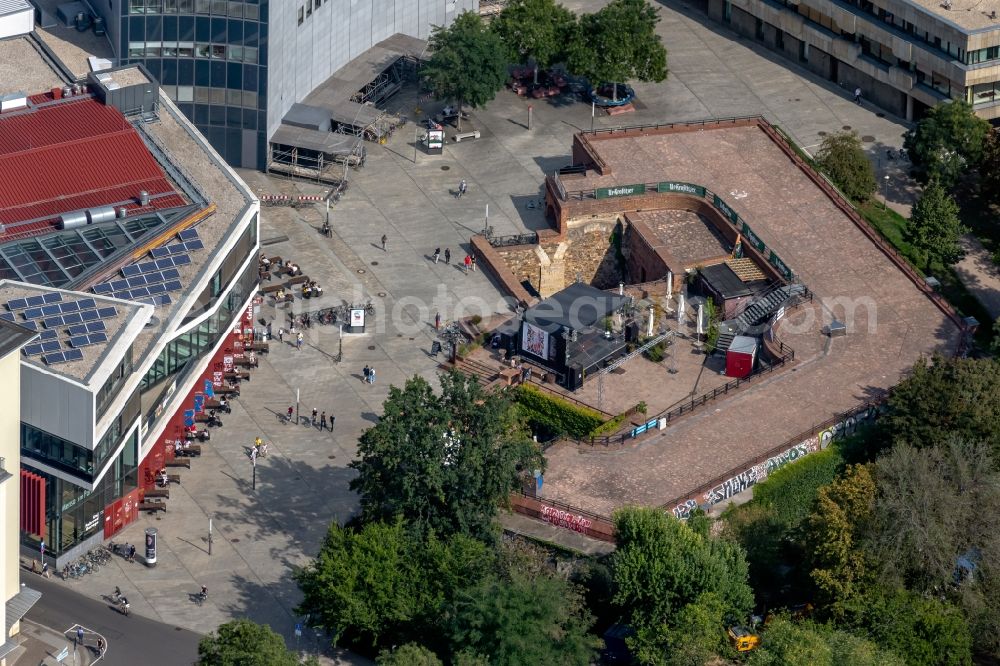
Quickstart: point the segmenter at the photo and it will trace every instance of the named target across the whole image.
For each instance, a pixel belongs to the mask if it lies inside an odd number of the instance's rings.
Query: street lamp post
[[[887,209],[887,190],[890,177],[887,173],[883,180],[883,206],[884,210]]]

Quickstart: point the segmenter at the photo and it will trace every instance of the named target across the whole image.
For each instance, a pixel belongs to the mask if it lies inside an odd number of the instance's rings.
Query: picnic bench
[[[264,280],[271,281],[272,277],[270,271],[262,268],[259,271],[259,278],[262,282]]]
[[[517,368],[511,368],[509,367],[501,369],[499,373],[500,377],[507,386],[512,386],[521,374],[521,371]]]
[[[272,294],[284,288],[281,284],[274,284],[260,287],[260,292],[263,294]]]
[[[182,467],[190,469],[191,462],[189,458],[182,458],[178,459],[177,458],[165,462],[165,467],[172,468]]]
[[[222,408],[221,403],[217,400],[206,400],[204,404],[204,408],[210,410],[218,410]]]
[[[161,511],[166,512],[166,503],[161,501],[154,501],[152,502],[145,502],[139,503],[138,508],[141,511],[148,511],[152,512]]]
[[[307,275],[303,274],[293,277],[286,281],[286,287],[290,288],[291,287],[298,284],[309,283],[310,279]]]
[[[246,348],[255,352],[264,353],[269,353],[269,343],[252,343],[246,347]]]
[[[186,458],[195,457],[199,457],[201,454],[201,445],[192,445],[175,450],[175,456]]]
[[[256,359],[252,361],[248,358],[242,357],[244,358],[235,358],[233,364],[235,366],[247,368],[254,368],[258,367],[259,363]]]
[[[281,256],[275,256],[268,258],[272,266],[283,266],[284,262]]]
[[[144,491],[144,498],[158,498],[169,499],[169,488],[164,487],[162,488],[155,488]]]
[[[225,372],[223,376],[225,380],[234,381],[244,381],[242,380],[250,381],[250,373],[245,371],[233,371],[231,372]]]
[[[223,387],[219,388],[215,388],[214,392],[219,395],[230,396],[234,396],[238,397],[240,393],[240,389],[237,387]]]

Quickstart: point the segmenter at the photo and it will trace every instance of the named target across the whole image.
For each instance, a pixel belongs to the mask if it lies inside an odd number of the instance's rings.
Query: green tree
[[[769,623],[763,632],[761,646],[751,654],[747,664],[753,666],[903,666],[906,662],[894,652],[884,649],[872,641],[857,637],[847,632],[808,622],[796,623],[780,615]]]
[[[960,259],[963,254],[959,242],[960,236],[969,230],[961,224],[958,205],[942,186],[936,177],[932,177],[918,199],[912,210],[911,216],[904,229],[904,238],[924,259],[925,268],[929,269],[937,263],[946,268]]]
[[[702,536],[661,510],[645,508],[624,508],[615,513],[617,548],[612,558],[615,587],[614,601],[637,634],[628,640],[630,647],[643,663],[661,663],[660,658],[678,636],[676,622],[680,618],[698,615],[697,609],[685,609],[689,605],[704,602],[706,593],[712,593],[724,615],[744,618],[754,603],[752,592],[747,582],[749,570],[742,550],[735,544]],[[717,614],[709,607],[702,614]]]
[[[317,558],[294,575],[305,597],[297,612],[310,615],[338,639],[343,635],[350,640],[376,646],[391,640],[400,644],[419,636],[424,642],[433,637],[437,615],[452,602],[460,587],[487,574],[493,568],[485,544],[458,534],[442,542],[431,535],[422,539],[398,520],[391,524],[377,522],[369,523],[359,530],[331,525]]]
[[[914,365],[908,377],[897,385],[888,399],[888,410],[878,421],[882,437],[890,443],[904,443],[919,448],[925,448],[947,440],[952,436],[971,442],[983,441],[991,445],[994,462],[1000,461],[1000,362],[993,359],[948,359],[938,355],[929,360],[921,360]]]
[[[442,662],[433,651],[416,643],[407,643],[391,650],[383,650],[378,656],[376,662],[378,666],[444,666]]]
[[[564,579],[551,576],[530,577],[516,574],[511,579],[489,578],[459,594],[450,629],[451,641],[455,649],[469,651],[482,656],[493,666],[520,666],[524,664],[559,664],[569,666],[589,666],[596,655],[596,642],[588,633],[592,620],[583,605],[580,591]]]
[[[349,486],[360,493],[364,520],[389,519],[399,515],[418,528],[446,536],[456,532],[489,539],[495,534],[494,522],[499,506],[505,503],[510,492],[519,486],[519,471],[544,467],[540,452],[521,427],[511,397],[501,392],[486,393],[475,379],[455,372],[441,376],[442,394],[436,395],[426,381],[418,376],[407,381],[403,389],[391,387],[380,422],[362,435],[359,448],[360,458],[349,465],[359,473]]]
[[[876,489],[874,478],[868,466],[854,465],[847,468],[844,475],[827,486],[820,488],[813,512],[806,521],[807,541],[811,550],[812,568],[811,575],[824,603],[831,603],[831,613],[836,616],[839,612],[838,605],[863,593],[873,577],[869,557],[857,546],[872,516]]]
[[[879,565],[883,585],[890,588],[905,586],[916,593],[937,597],[944,589],[948,599],[960,608],[973,628],[976,647],[983,652],[996,653],[1000,650],[1000,601],[996,594],[996,573],[1000,567],[1000,478],[989,446],[982,442],[968,442],[952,437],[940,444],[920,450],[899,443],[875,464],[879,492],[875,506],[875,520],[865,546]],[[976,567],[958,576],[960,559]]]
[[[845,604],[843,626],[848,627],[856,634],[865,636],[885,649],[905,657],[908,666],[966,666],[971,663],[972,641],[969,624],[955,606],[932,596],[926,596],[904,590],[886,591],[876,586],[868,589],[865,595],[856,598]]]
[[[816,157],[817,164],[847,197],[854,201],[863,202],[869,199],[876,190],[875,172],[871,163],[865,153],[859,135],[853,131],[845,131],[826,136],[823,140]]]
[[[613,0],[595,13],[582,15],[575,38],[571,44],[568,63],[571,71],[587,77],[594,87],[607,83],[614,84],[613,97],[617,100],[617,84],[633,80],[648,82],[663,82],[668,75],[666,50],[655,28],[660,19],[656,9],[643,0]]]
[[[421,70],[437,99],[457,101],[460,110],[465,103],[477,109],[491,101],[507,80],[507,47],[498,35],[489,29],[478,14],[466,11],[459,15],[449,28],[434,26],[429,42],[431,57]],[[461,112],[457,122],[461,131]]]
[[[987,133],[979,166],[979,184],[981,192],[987,200],[993,203],[1000,203],[1000,133],[995,128]]]
[[[990,127],[989,122],[976,116],[971,105],[964,101],[953,100],[941,103],[932,108],[922,120],[905,135],[904,145],[914,166],[927,179],[937,176],[945,188],[950,188],[970,168],[974,168],[979,164]]]
[[[519,62],[531,62],[534,67],[534,75],[536,84],[539,67],[547,68],[564,58],[568,44],[574,33],[576,19],[570,11],[553,0],[511,0],[491,22],[490,28],[500,36],[508,48],[512,59]]]
[[[216,631],[209,634],[200,641],[198,649],[198,665],[203,666],[297,666],[302,663],[294,653],[288,650],[283,638],[265,625],[261,625],[245,619],[240,619],[220,625]]]

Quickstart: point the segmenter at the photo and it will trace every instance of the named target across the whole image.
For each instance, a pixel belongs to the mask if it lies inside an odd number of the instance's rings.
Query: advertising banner
[[[353,328],[363,328],[365,325],[365,309],[352,309],[350,312],[350,326]]]
[[[522,351],[529,353],[541,359],[548,359],[550,342],[548,333],[541,329],[531,324],[525,322],[522,331]]]
[[[674,192],[695,195],[701,197],[705,197],[706,191],[704,187],[687,183],[666,181],[658,183],[657,191],[661,193],[668,192]]]
[[[755,248],[760,252],[764,252],[765,248],[765,244],[753,231],[744,220],[742,223],[741,231],[744,238]]]
[[[715,194],[713,202],[716,208],[718,209],[735,224],[737,224],[739,220],[738,214],[732,209],[717,195]]]
[[[625,196],[644,194],[646,189],[644,184],[634,184],[607,188],[599,188],[595,190],[595,195],[597,199],[601,199]]]

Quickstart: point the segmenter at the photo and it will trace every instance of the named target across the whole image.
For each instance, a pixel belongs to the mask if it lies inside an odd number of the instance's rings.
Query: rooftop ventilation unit
[[[96,224],[109,221],[114,220],[116,216],[116,212],[114,206],[105,206],[103,207],[93,208],[86,211],[89,222],[89,224]]]
[[[74,229],[85,226],[89,223],[86,209],[61,214],[58,224],[58,228],[62,230]]]
[[[4,112],[27,107],[27,97],[25,93],[21,92],[18,92],[0,96],[0,112]]]

